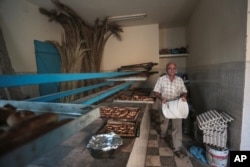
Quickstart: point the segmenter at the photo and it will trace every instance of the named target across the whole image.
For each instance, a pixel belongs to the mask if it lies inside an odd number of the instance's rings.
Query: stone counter
[[[123,145],[118,148],[112,158],[98,159],[93,158],[90,153],[86,146],[92,136],[96,134],[105,123],[103,120],[99,119],[96,120],[79,132],[74,135],[64,142],[43,156],[29,164],[28,167],[42,167],[40,166],[49,167],[97,167],[101,166],[128,167],[144,167],[144,164],[146,156],[148,138],[150,126],[150,120],[149,113],[150,105],[147,105],[144,112],[140,125],[140,133],[139,137],[133,138],[123,138]]]

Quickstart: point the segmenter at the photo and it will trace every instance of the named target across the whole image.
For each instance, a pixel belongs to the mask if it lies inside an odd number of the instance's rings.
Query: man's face
[[[175,64],[170,64],[168,65],[166,71],[167,69],[167,74],[170,76],[175,76],[176,72],[176,68]]]

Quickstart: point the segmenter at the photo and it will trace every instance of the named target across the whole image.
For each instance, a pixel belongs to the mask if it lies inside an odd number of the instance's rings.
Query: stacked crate
[[[215,146],[219,148],[226,148],[227,146],[227,131],[228,123],[232,121],[234,119],[226,113],[224,112],[220,113],[215,110],[211,110],[197,116],[197,120],[199,129],[203,131],[203,143],[211,145],[211,146]]]
[[[140,119],[142,112],[143,108],[139,107],[132,106],[128,104],[119,104],[111,103],[109,104],[104,104],[100,106],[100,116],[101,118],[106,120],[106,124],[104,128],[105,133],[106,132],[113,132],[121,136],[122,137],[135,137],[137,134],[138,122]]]
[[[143,116],[144,111],[148,109],[148,105],[154,103],[156,98],[150,97],[151,89],[143,88],[129,88],[128,90],[124,91],[122,91],[116,95],[112,98],[111,103],[103,103],[99,106],[100,112],[100,116],[101,118],[106,120],[106,124],[104,128],[105,132],[110,132],[112,131],[122,137],[138,137],[140,134],[140,123]]]

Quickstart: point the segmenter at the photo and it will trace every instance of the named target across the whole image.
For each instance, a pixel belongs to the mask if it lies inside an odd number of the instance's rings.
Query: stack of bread
[[[121,136],[122,137],[134,137],[136,136],[137,124],[138,123],[137,120],[138,117],[141,113],[141,109],[137,107],[114,106],[103,105],[105,106],[100,106],[100,117],[107,120],[107,123],[105,127],[106,132],[113,132]]]

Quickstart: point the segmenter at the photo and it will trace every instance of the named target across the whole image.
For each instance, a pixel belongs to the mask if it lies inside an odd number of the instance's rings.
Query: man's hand
[[[180,97],[181,100],[182,98],[182,101],[187,101],[187,93],[182,93]]]
[[[164,104],[168,101],[167,100],[166,98],[162,98],[161,100],[163,105]]]
[[[181,99],[183,101],[187,101],[186,97],[184,96],[182,96]]]

